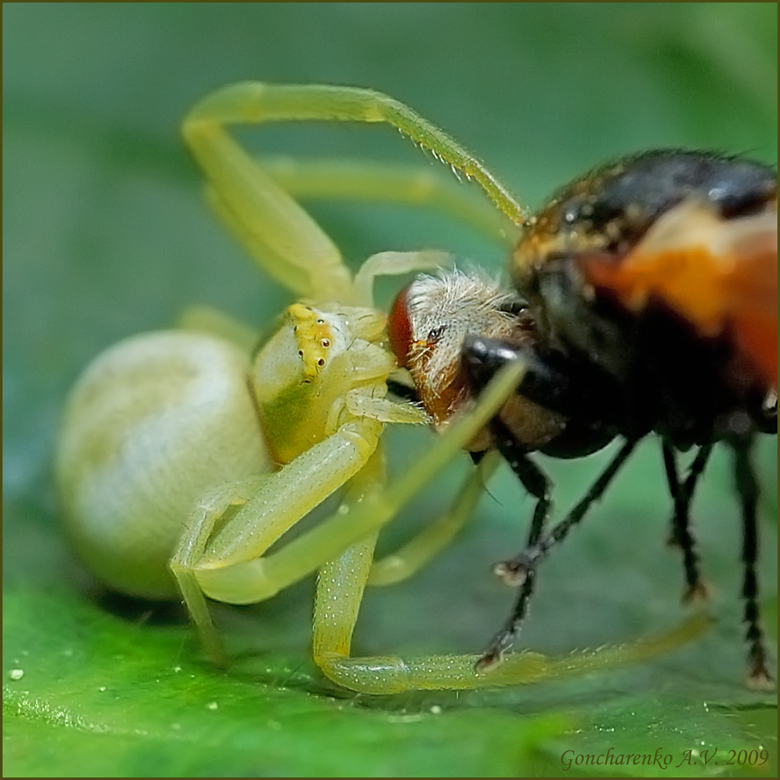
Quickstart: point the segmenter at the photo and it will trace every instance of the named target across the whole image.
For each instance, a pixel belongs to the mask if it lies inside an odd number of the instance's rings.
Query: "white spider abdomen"
[[[269,469],[257,416],[247,386],[248,356],[232,343],[212,336],[183,331],[163,331],[134,336],[110,348],[89,365],[69,397],[56,458],[56,471],[68,531],[88,568],[108,586],[137,597],[160,598],[175,596],[177,589],[167,564],[196,500],[209,490]]]

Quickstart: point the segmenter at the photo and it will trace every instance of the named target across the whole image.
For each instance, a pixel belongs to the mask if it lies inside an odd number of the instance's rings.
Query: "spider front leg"
[[[376,534],[371,534],[348,548],[337,558],[324,565],[319,572],[314,628],[314,658],[326,676],[343,687],[362,693],[386,695],[412,690],[462,690],[528,684],[545,680],[584,675],[644,661],[671,651],[701,636],[710,626],[710,620],[702,614],[693,615],[665,633],[626,644],[599,648],[593,651],[581,651],[557,658],[528,651],[508,655],[500,665],[489,668],[480,666],[481,657],[476,655],[445,655],[404,658],[393,656],[350,657],[351,640],[376,541]]]
[[[351,515],[353,523],[365,516],[364,536],[323,566],[319,573],[314,630],[314,654],[317,662],[328,677],[344,687],[364,693],[389,694],[418,689],[468,689],[522,684],[588,673],[642,661],[673,649],[698,636],[709,627],[709,621],[701,615],[695,616],[665,634],[629,644],[580,653],[558,659],[528,652],[511,655],[499,666],[486,671],[478,667],[479,655],[401,657],[392,656],[372,657],[350,657],[351,640],[365,584],[370,583],[371,564],[376,537],[373,532],[393,516],[421,490],[447,461],[454,456],[495,413],[522,374],[522,365],[518,360],[514,365],[506,367],[487,387],[474,410],[455,422],[431,449],[410,470],[388,488],[383,490],[378,453],[353,482],[348,497],[336,517],[335,526]],[[449,518],[433,525],[451,529],[452,518],[465,510],[456,500]],[[475,501],[474,478],[467,482],[459,498]],[[403,547],[401,558],[410,565],[403,570],[409,574],[419,559],[406,560]],[[408,546],[414,550],[416,539]],[[494,466],[488,460],[486,470]]]
[[[481,162],[444,133],[398,101],[373,91],[346,87],[277,85],[243,82],[218,90],[200,101],[185,119],[182,130],[186,141],[207,176],[212,200],[219,213],[240,241],[267,272],[287,287],[308,298],[348,301],[349,277],[337,249],[288,193],[230,138],[225,129],[227,125],[287,121],[328,121],[390,124],[458,172],[476,181],[505,215],[517,226],[525,221],[526,212]],[[414,199],[415,189],[388,179],[400,198]],[[365,177],[362,171],[351,178],[353,182],[363,179],[365,192]],[[448,197],[434,199],[435,203],[447,203]]]
[[[199,501],[173,556],[170,565],[209,655],[217,664],[224,665],[226,658],[208,611],[204,595],[233,604],[253,603],[269,598],[314,570],[328,558],[327,545],[323,552],[309,546],[307,555],[290,554],[287,547],[267,557],[267,549],[309,512],[361,470],[376,448],[382,425],[377,420],[364,419],[344,425],[335,433],[303,453],[279,471],[225,486],[210,493]],[[334,556],[345,543],[332,534],[330,553]]]
[[[379,421],[364,417],[340,427],[336,433],[297,456],[281,470],[214,491],[199,504],[170,564],[209,653],[218,662],[224,662],[224,657],[203,596],[241,605],[265,599],[323,566],[323,583],[329,578],[327,562],[354,553],[353,546],[370,537],[388,522],[457,454],[473,434],[490,417],[518,379],[521,367],[513,367],[498,378],[474,413],[464,419],[423,456],[418,468],[407,473],[389,489],[380,489],[374,453],[382,427]],[[344,650],[344,636],[350,636],[368,571],[367,565],[362,573],[357,568],[334,590],[338,628],[315,630],[321,657]],[[345,503],[319,525],[270,555],[265,555],[267,549],[311,509],[354,476]],[[380,674],[378,682],[372,675],[370,684],[389,692],[393,685]],[[439,677],[432,687],[449,687]],[[413,678],[407,687],[419,687]]]
[[[400,548],[378,560],[373,561],[367,584],[371,586],[385,586],[400,582],[412,576],[441,551],[450,544],[474,513],[477,503],[486,489],[486,483],[495,470],[499,462],[496,453],[487,453],[467,478],[448,511],[426,526],[414,537]]]
[[[298,159],[291,157],[263,157],[257,163],[294,198],[307,200],[326,199],[332,201],[346,200],[360,202],[404,204],[418,210],[422,208],[436,210],[509,249],[516,243],[520,232],[493,204],[457,179],[447,177],[447,173],[428,166],[409,166],[348,158]]]

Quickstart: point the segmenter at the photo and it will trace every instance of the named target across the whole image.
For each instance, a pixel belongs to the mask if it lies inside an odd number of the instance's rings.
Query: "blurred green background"
[[[237,664],[225,675],[206,665],[181,612],[108,600],[83,572],[63,541],[51,480],[51,455],[64,397],[88,359],[124,335],[170,325],[184,306],[194,302],[217,306],[262,328],[290,299],[252,267],[203,206],[197,173],[178,138],[180,117],[205,92],[235,80],[350,84],[382,90],[410,105],[472,149],[530,205],[588,166],[629,151],[658,146],[711,147],[777,161],[777,9],[775,4],[4,4],[4,88],[4,343],[4,775],[336,775],[500,775],[561,774],[561,753],[663,751],[672,756],[676,774],[745,774],[738,750],[769,750],[750,772],[776,772],[776,699],[743,691],[738,525],[727,456],[715,457],[696,504],[697,533],[718,623],[702,640],[640,668],[501,692],[419,694],[383,699],[352,695],[322,681],[309,659],[312,582],[303,583],[266,605],[216,611]],[[658,632],[682,618],[679,556],[664,547],[670,503],[663,486],[658,446],[649,441],[590,519],[544,567],[523,642],[535,650],[559,654]],[[368,596],[355,644],[361,653],[477,652],[503,619],[512,597],[490,575],[490,563],[518,550],[530,503],[508,473],[495,477],[476,521],[454,547],[409,583]],[[502,252],[439,216],[401,208],[316,204],[311,208],[356,267],[369,252],[441,247],[474,264],[501,270]],[[295,154],[339,154],[435,165],[390,129],[352,125],[266,128],[239,134],[254,149]],[[776,651],[777,444],[762,441],[756,463],[763,486],[761,577],[772,653]],[[544,462],[556,479],[559,511],[572,503],[606,461],[606,453],[575,463]],[[466,467],[462,462],[408,513],[407,522],[437,513]],[[389,431],[395,470],[412,465],[429,432]],[[609,767],[612,774],[659,775],[659,766]],[[572,767],[570,772],[603,774],[603,767]]]

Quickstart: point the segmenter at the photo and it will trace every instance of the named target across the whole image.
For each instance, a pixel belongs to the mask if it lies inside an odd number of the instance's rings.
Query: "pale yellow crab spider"
[[[227,317],[197,318],[178,330],[144,334],[121,342],[96,359],[81,378],[68,401],[56,459],[57,478],[69,533],[83,559],[100,579],[117,590],[149,598],[171,598],[180,590],[211,658],[219,664],[227,660],[204,597],[241,605],[266,599],[311,573],[319,572],[313,634],[314,659],[328,677],[352,690],[384,694],[419,688],[464,688],[516,684],[640,659],[680,643],[701,630],[693,623],[658,639],[557,660],[520,652],[486,675],[474,671],[475,656],[351,658],[350,645],[365,584],[387,584],[410,576],[446,545],[473,511],[494,460],[488,458],[470,475],[450,510],[385,561],[372,561],[378,531],[415,497],[493,415],[520,381],[523,366],[511,366],[494,380],[471,411],[459,419],[393,484],[387,487],[380,438],[384,423],[423,423],[427,419],[417,406],[386,397],[386,381],[397,365],[386,345],[385,315],[374,307],[372,288],[374,277],[439,267],[446,259],[438,252],[382,253],[369,258],[353,277],[332,241],[293,198],[293,194],[396,200],[435,206],[496,234],[499,215],[507,235],[525,219],[525,212],[478,160],[407,107],[381,94],[354,88],[241,83],[219,90],[201,101],[184,120],[184,138],[207,177],[209,198],[217,212],[261,268],[300,298],[283,315],[274,335],[256,350],[250,350],[251,335]],[[430,176],[368,164],[274,162],[265,169],[227,135],[226,125],[279,120],[387,122],[484,189],[498,208],[475,210],[470,199]],[[293,526],[339,488],[346,488],[336,512],[290,542],[267,552]]]

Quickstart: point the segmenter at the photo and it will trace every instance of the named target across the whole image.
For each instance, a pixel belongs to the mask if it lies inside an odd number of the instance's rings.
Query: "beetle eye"
[[[431,344],[435,344],[441,337],[448,327],[445,325],[443,325],[433,329],[428,333],[427,337],[427,341]]]
[[[405,288],[397,297],[388,317],[387,329],[390,346],[397,359],[399,366],[406,367],[412,340],[411,325],[409,318],[409,311],[407,303],[409,288]]]

